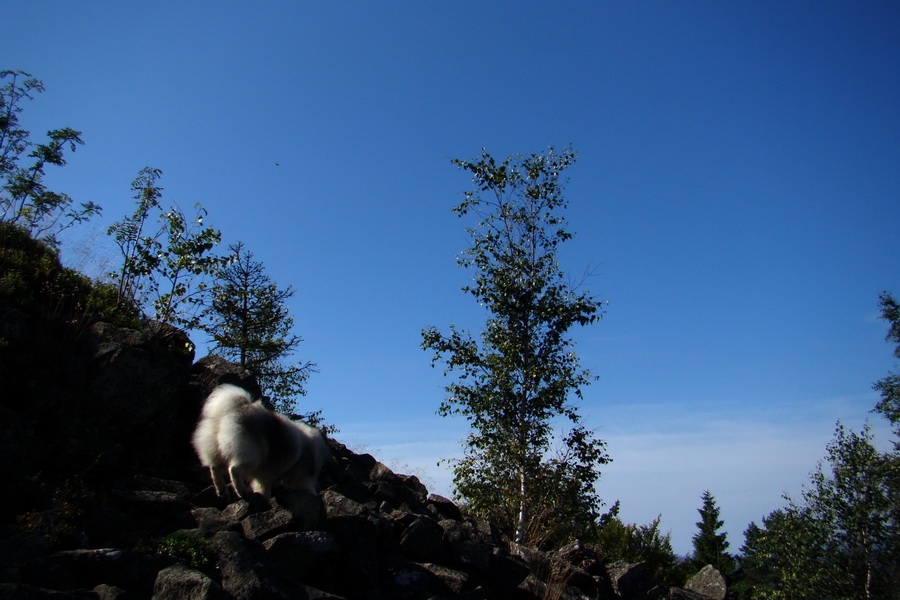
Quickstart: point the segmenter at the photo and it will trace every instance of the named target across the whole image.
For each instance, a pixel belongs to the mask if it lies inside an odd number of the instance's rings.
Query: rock
[[[93,588],[93,591],[100,600],[128,600],[129,595],[128,592],[119,587],[105,584],[99,584]]]
[[[298,491],[292,490],[281,490],[276,495],[277,504],[290,511],[293,517],[292,521],[297,531],[314,530],[324,515],[324,505],[319,495],[302,490]]]
[[[57,552],[29,565],[23,573],[24,583],[61,590],[90,589],[102,583],[140,592],[149,592],[152,588],[157,572],[166,565],[166,560],[160,557],[147,555],[131,550],[123,550],[113,548],[85,549]]]
[[[160,571],[155,579],[152,600],[169,600],[175,598],[182,600],[229,600],[229,595],[216,583],[204,574],[180,564],[176,564]]]
[[[440,495],[432,494],[427,497],[428,507],[435,516],[439,519],[448,519],[458,521],[463,519],[462,514],[458,506],[450,500]]]
[[[623,561],[619,561],[611,564],[607,567],[614,590],[623,600],[641,599],[646,597],[658,585],[647,563],[628,564]]]
[[[685,589],[698,593],[713,600],[724,600],[727,595],[727,586],[724,578],[719,571],[711,565],[707,565],[689,580],[685,586]]]
[[[681,588],[670,588],[667,596],[667,600],[710,600],[705,596],[693,591]]]
[[[444,540],[451,559],[455,564],[480,571],[488,571],[491,566],[494,544],[490,525],[481,521],[461,521],[443,520],[439,522],[444,531]]]
[[[369,508],[337,492],[330,490],[326,490],[322,495],[322,501],[325,507],[325,511],[327,519],[332,519],[336,517],[351,516],[366,516],[371,512]]]
[[[501,590],[510,590],[517,589],[520,585],[531,573],[531,567],[527,564],[525,560],[518,556],[498,555],[493,557],[492,567],[489,573],[489,580],[493,588]]]
[[[433,579],[432,589],[437,593],[444,596],[448,594],[459,595],[471,579],[466,572],[449,568],[441,565],[429,563],[422,563],[419,566],[430,574]]]
[[[284,533],[266,541],[263,545],[276,572],[285,579],[314,586],[328,586],[334,579],[340,553],[340,548],[332,534],[319,531]]]
[[[261,542],[287,530],[291,529],[294,524],[294,516],[289,510],[277,505],[267,511],[249,515],[241,521],[241,526],[246,537]]]
[[[427,598],[432,578],[429,572],[414,564],[409,564],[388,569],[387,578],[387,594],[392,598],[402,599]]]
[[[137,491],[119,490],[112,490],[112,497],[120,506],[131,514],[135,514],[139,516],[167,519],[173,519],[191,511],[192,506],[189,501],[175,493],[163,491],[157,491],[141,490]]]
[[[418,516],[404,531],[400,540],[400,550],[403,555],[415,561],[439,561],[443,556],[442,548],[444,532],[443,528],[431,518],[424,516]]]
[[[221,532],[214,535],[211,541],[221,573],[221,587],[236,600],[262,600],[295,598],[304,598],[308,596],[306,592],[294,587],[286,585],[283,581],[276,579],[267,563],[264,549],[257,543],[243,538],[236,532]]]
[[[212,507],[198,507],[191,510],[191,514],[197,526],[202,532],[213,534],[227,529],[236,523],[228,519],[219,509]]]
[[[94,592],[84,592],[70,593],[59,591],[45,589],[34,586],[24,584],[4,583],[0,583],[0,600],[85,600],[98,597]]]
[[[344,546],[343,561],[338,577],[341,581],[340,589],[350,592],[344,595],[353,596],[377,588],[379,565],[378,529],[374,521],[366,519],[358,531],[356,539],[349,544]]]
[[[262,391],[255,377],[246,369],[215,355],[209,355],[195,362],[191,369],[191,377],[197,388],[198,395],[204,400],[216,387],[222,384],[229,383],[245,389],[255,398],[261,397]]]

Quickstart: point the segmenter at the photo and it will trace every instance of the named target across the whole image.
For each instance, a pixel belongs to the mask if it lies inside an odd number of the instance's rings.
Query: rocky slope
[[[238,598],[574,598],[625,599],[725,597],[712,582],[691,590],[659,588],[641,565],[607,564],[577,541],[558,552],[542,553],[513,545],[488,523],[465,516],[450,500],[430,494],[416,478],[394,473],[371,456],[355,454],[335,440],[328,441],[333,453],[322,474],[320,495],[280,492],[271,500],[226,502],[216,497],[188,442],[204,398],[217,385],[227,381],[257,392],[253,378],[234,365],[210,356],[194,363],[192,345],[181,331],[154,323],[140,332],[102,323],[67,322],[51,314],[29,314],[0,302],[0,376],[6,392],[0,401],[0,475],[6,483],[0,514],[0,599],[65,598]]]

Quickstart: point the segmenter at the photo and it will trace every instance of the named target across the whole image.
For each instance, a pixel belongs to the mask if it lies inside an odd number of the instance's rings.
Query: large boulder
[[[616,561],[607,567],[614,590],[622,600],[642,600],[649,597],[658,587],[658,583],[655,579],[648,564],[643,562],[632,564],[621,561]]]
[[[707,565],[689,580],[685,586],[686,589],[700,594],[713,600],[724,600],[727,595],[727,587],[725,579],[718,570],[711,565]]]

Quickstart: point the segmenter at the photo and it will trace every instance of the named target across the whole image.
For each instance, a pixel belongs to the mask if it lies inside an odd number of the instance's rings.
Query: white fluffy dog
[[[319,473],[328,455],[328,448],[320,431],[301,422],[296,422],[263,406],[261,401],[252,402],[249,392],[234,385],[224,384],[217,387],[206,400],[193,439],[193,445],[203,465],[209,468],[212,480],[218,495],[226,498],[229,494],[225,478],[226,471],[235,490],[241,498],[249,499],[254,491],[269,499],[274,481],[279,480],[288,488],[307,490],[315,495]]]

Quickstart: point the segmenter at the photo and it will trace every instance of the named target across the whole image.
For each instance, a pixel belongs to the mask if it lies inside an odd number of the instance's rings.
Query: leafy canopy
[[[454,465],[456,490],[473,511],[495,519],[518,541],[555,535],[547,532],[565,524],[592,522],[601,501],[594,490],[601,464],[608,462],[604,444],[581,426],[578,412],[568,401],[571,394],[581,398],[581,388],[594,378],[579,366],[568,331],[575,325],[590,325],[600,318],[602,303],[568,283],[557,261],[558,246],[572,237],[561,214],[567,206],[561,180],[563,171],[575,162],[575,153],[568,149],[558,152],[551,148],[546,154],[510,157],[499,163],[485,151],[475,161],[453,160],[453,164],[472,175],[474,188],[453,211],[461,217],[475,216],[478,221],[467,229],[473,244],[458,257],[459,266],[473,270],[473,283],[462,289],[485,307],[488,317],[479,340],[451,325],[447,335],[432,327],[423,331],[423,349],[435,351],[431,363],[445,362],[445,375],[457,374],[446,388],[450,394],[437,411],[444,416],[459,414],[468,420],[472,429],[465,442],[465,457]],[[561,418],[573,427],[568,433],[557,435],[554,425]],[[555,457],[549,458],[553,443],[560,445]]]
[[[59,244],[58,236],[63,231],[100,213],[101,207],[91,202],[73,206],[73,200],[67,195],[49,190],[44,183],[45,169],[48,165],[62,166],[66,164],[66,150],[73,153],[83,142],[80,132],[68,127],[47,131],[47,143],[35,143],[30,138],[30,132],[21,128],[19,118],[24,101],[34,99],[35,95],[44,91],[44,84],[24,71],[0,70],[0,81],[7,81],[0,88],[0,221],[21,227],[35,238],[55,247]]]

